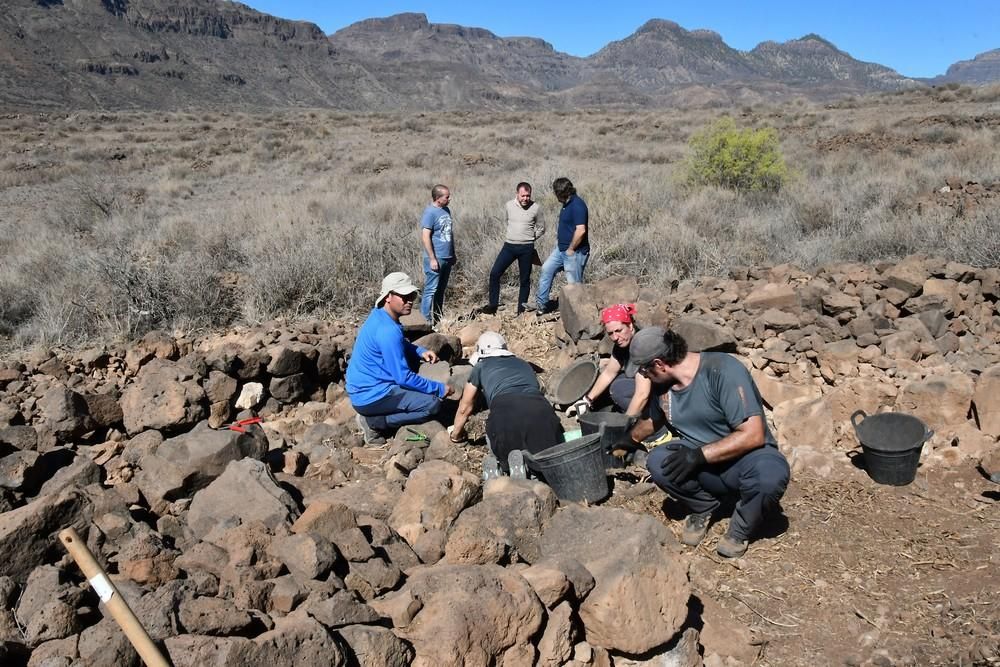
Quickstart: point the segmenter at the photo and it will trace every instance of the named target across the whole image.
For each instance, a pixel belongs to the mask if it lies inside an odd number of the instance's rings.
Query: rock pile
[[[953,465],[967,458],[978,459],[995,448],[1000,432],[1000,269],[973,267],[922,256],[910,256],[895,264],[836,264],[808,273],[790,265],[736,271],[728,278],[706,278],[682,285],[668,296],[641,289],[633,278],[623,277],[564,288],[561,299],[562,320],[556,331],[562,345],[562,362],[579,355],[611,350],[597,323],[598,306],[621,301],[638,301],[638,324],[671,326],[684,335],[693,349],[733,351],[749,367],[776,427],[778,442],[795,469],[830,477],[851,464],[845,452],[858,446],[849,418],[857,409],[869,414],[892,409],[918,416],[936,434],[925,449],[924,465]]]
[[[932,207],[950,209],[956,217],[964,217],[970,215],[984,207],[993,207],[1000,198],[1000,181],[987,184],[956,178],[948,178],[944,185],[931,194],[920,198],[917,202],[917,212],[921,213]]]
[[[747,631],[718,605],[692,596],[686,559],[662,521],[618,509],[561,505],[550,489],[537,481],[479,480],[474,448],[453,444],[437,421],[405,430],[382,448],[363,447],[342,383],[354,328],[318,322],[268,327],[195,341],[155,332],[126,347],[63,354],[41,353],[0,368],[0,594],[0,663],[40,665],[138,665],[138,658],[54,537],[61,528],[75,526],[174,665],[226,664],[488,665],[749,664],[756,657]],[[729,277],[693,281],[665,294],[651,292],[625,276],[563,289],[555,333],[561,347],[553,369],[584,355],[611,351],[596,318],[600,305],[638,301],[640,323],[672,325],[696,348],[734,351],[751,368],[770,410],[780,442],[796,469],[827,477],[850,471],[846,451],[857,446],[849,421],[852,411],[895,409],[916,414],[935,432],[924,465],[948,465],[995,451],[1000,429],[1000,272],[912,256],[895,265],[832,265],[810,274],[791,266],[739,271]],[[475,336],[429,334],[425,323],[409,322],[406,328],[446,360],[420,371],[460,386],[470,367],[458,363]]]
[[[685,561],[668,529],[656,520],[609,508],[561,507],[550,488],[537,481],[494,480],[483,487],[468,448],[452,444],[443,426],[435,421],[401,433],[383,449],[366,448],[349,426],[354,416],[341,382],[354,332],[341,326],[312,322],[296,327],[273,327],[202,340],[177,339],[157,331],[127,347],[72,354],[42,353],[0,369],[0,560],[6,564],[0,583],[0,661],[8,665],[139,665],[139,659],[113,620],[102,618],[98,600],[56,541],[58,530],[75,526],[174,665],[344,664],[379,665],[608,665],[612,657],[684,649],[699,659],[696,629],[679,642],[692,600]],[[429,333],[420,342],[456,362],[464,352],[460,338]],[[469,368],[442,362],[421,371],[460,384]],[[407,326],[415,337],[427,329],[417,321]]]

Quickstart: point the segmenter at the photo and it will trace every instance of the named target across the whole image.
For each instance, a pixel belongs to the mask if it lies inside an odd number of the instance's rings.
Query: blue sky
[[[536,36],[549,42],[557,49],[577,56],[588,56],[610,41],[625,38],[651,17],[674,20],[686,29],[706,28],[718,32],[729,46],[747,51],[763,40],[786,41],[812,32],[819,34],[857,59],[884,64],[907,76],[928,77],[944,73],[949,64],[1000,47],[1000,0],[951,0],[947,2],[884,0],[864,2],[853,0],[747,0],[683,1],[679,2],[583,0],[573,2],[448,0],[414,2],[403,0],[251,0],[245,4],[278,17],[313,21],[329,34],[359,20],[405,12],[425,13],[432,23],[449,23],[485,28],[500,36]]]

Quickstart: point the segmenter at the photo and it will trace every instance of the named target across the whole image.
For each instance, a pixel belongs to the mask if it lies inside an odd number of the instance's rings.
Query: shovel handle
[[[75,529],[69,528],[60,531],[59,538],[90,583],[112,617],[116,621],[143,661],[149,667],[170,667],[170,663],[166,660],[115,586],[108,577],[104,569],[97,561]]]

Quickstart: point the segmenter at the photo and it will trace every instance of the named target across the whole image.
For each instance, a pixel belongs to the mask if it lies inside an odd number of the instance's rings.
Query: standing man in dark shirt
[[[625,437],[627,446],[639,441],[665,423],[676,437],[667,444],[656,447],[647,457],[647,467],[654,482],[689,510],[680,541],[695,547],[706,535],[714,512],[727,497],[736,500],[726,535],[717,544],[717,552],[724,557],[740,557],[746,552],[749,540],[768,514],[776,510],[789,481],[789,466],[767,424],[759,391],[746,368],[733,356],[717,352],[690,352],[682,336],[659,327],[648,327],[636,333],[630,344],[630,359],[652,383],[668,389],[650,402],[650,418],[639,422]]]
[[[482,391],[490,412],[486,424],[486,432],[490,446],[502,469],[506,470],[509,453],[514,450],[526,450],[532,453],[543,451],[562,441],[563,427],[552,406],[541,391],[535,372],[529,364],[509,351],[503,336],[494,332],[486,332],[478,338],[475,353],[469,358],[474,367],[460,400],[451,434],[452,442],[465,441],[465,426],[473,411],[478,393]]]
[[[568,178],[561,177],[554,181],[552,187],[557,199],[562,205],[559,217],[557,232],[557,245],[542,266],[536,297],[538,315],[551,311],[549,295],[555,274],[564,269],[568,283],[576,283],[583,282],[584,271],[589,258],[590,250],[588,235],[589,213],[586,203],[577,195],[575,187]]]

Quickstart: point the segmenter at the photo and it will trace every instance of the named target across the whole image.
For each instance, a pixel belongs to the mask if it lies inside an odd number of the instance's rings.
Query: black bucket
[[[534,454],[524,451],[523,456],[526,464],[534,472],[538,473],[552,488],[558,497],[563,500],[594,503],[604,499],[609,494],[609,486],[604,464],[604,458],[600,432],[568,441]]]
[[[858,410],[851,415],[851,421],[863,451],[866,471],[875,482],[888,485],[901,486],[911,483],[915,479],[923,444],[934,435],[920,419],[903,413],[881,413],[869,416],[862,410]]]
[[[561,371],[554,379],[550,388],[549,401],[556,405],[569,406],[584,396],[593,384],[599,374],[599,367],[597,361],[591,358],[585,358],[576,361]]]
[[[604,428],[601,442],[605,455],[605,464],[606,468],[618,469],[626,467],[624,457],[616,457],[609,452],[609,448],[624,435],[629,424],[629,417],[625,414],[613,412],[587,412],[577,418],[581,428],[582,435],[591,435],[599,432],[602,424]]]

